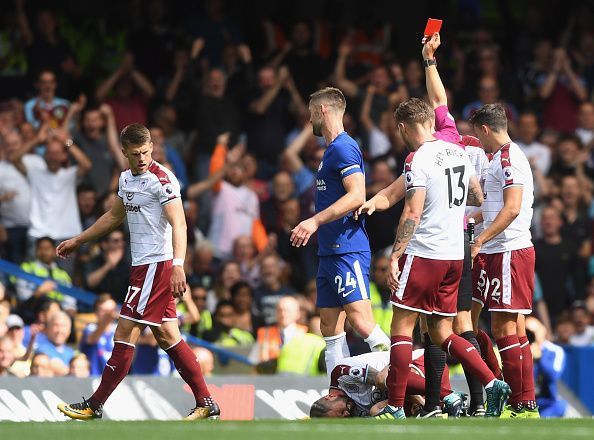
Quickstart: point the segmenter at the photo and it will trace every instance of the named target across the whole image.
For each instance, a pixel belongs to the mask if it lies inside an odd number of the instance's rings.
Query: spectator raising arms
[[[232,162],[226,170],[225,180],[215,185],[213,189],[214,197],[211,227],[208,235],[209,241],[213,243],[216,257],[223,259],[231,255],[233,242],[238,236],[247,234],[261,237],[260,232],[263,228],[260,219],[259,201],[256,194],[245,185],[245,171],[242,162]],[[222,135],[218,138],[216,147],[211,164],[211,175],[223,168],[226,161],[226,149],[229,137],[228,135]],[[263,248],[265,244],[260,243],[259,248]]]
[[[92,186],[100,197],[105,195],[109,190],[113,190],[111,183],[120,172],[127,167],[125,159],[120,148],[114,113],[108,103],[97,106],[87,105],[85,96],[81,94],[81,98],[70,106],[67,116],[62,125],[66,131],[80,116],[80,129],[76,129],[72,135],[73,140],[92,162],[93,166],[85,177],[84,181]]]
[[[100,102],[106,102],[113,110],[118,131],[122,130],[126,126],[133,123],[146,124],[148,116],[148,103],[155,93],[154,87],[150,80],[141,72],[134,67],[134,56],[130,53],[126,53],[119,68],[115,71],[99,85],[96,91],[96,99]],[[112,97],[107,97],[113,89],[116,94]]]
[[[262,177],[269,178],[274,173],[289,130],[291,114],[298,117],[303,117],[306,113],[306,107],[295,85],[289,69],[285,66],[280,67],[277,73],[273,68],[264,66],[258,73],[258,87],[253,92],[249,102],[248,133],[248,149],[256,154],[259,161],[260,173]]]
[[[553,58],[547,73],[542,73],[537,80],[540,85],[539,92],[540,98],[544,101],[543,116],[543,124],[545,128],[551,128],[563,132],[570,132],[576,129],[577,125],[577,112],[579,103],[587,98],[587,91],[584,80],[574,71],[571,63],[571,59],[564,48],[557,48],[554,52]]]

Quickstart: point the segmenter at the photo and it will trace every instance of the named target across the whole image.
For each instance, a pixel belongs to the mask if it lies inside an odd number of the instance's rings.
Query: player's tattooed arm
[[[397,254],[399,256],[403,253],[414,233],[418,225],[420,214],[416,214],[414,209],[411,209],[411,204],[418,189],[412,188],[407,191],[405,197],[405,207],[398,228],[392,252]]]
[[[388,284],[391,290],[394,291],[399,287],[399,273],[398,260],[404,253],[408,244],[413,236],[420,221],[424,206],[426,191],[422,188],[411,188],[406,192],[405,205],[400,219],[394,244],[390,258],[390,268],[388,276]]]
[[[483,192],[479,182],[476,176],[471,176],[469,182],[469,189],[467,199],[467,203],[466,201],[467,206],[473,206],[480,207],[484,201]]]
[[[414,220],[410,219],[405,219],[399,226],[396,237],[394,245],[392,251],[394,253],[401,254],[414,234],[417,224]]]

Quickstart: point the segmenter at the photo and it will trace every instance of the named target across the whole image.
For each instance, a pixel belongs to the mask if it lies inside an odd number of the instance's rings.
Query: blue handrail
[[[71,296],[72,297],[79,301],[92,306],[95,302],[97,296],[93,294],[78,288],[64,285],[59,283],[52,279],[40,277],[23,271],[21,267],[15,264],[2,259],[0,259],[0,271],[35,284],[35,285],[39,285],[47,280],[54,282],[57,286],[56,290],[65,295]]]
[[[96,295],[81,289],[61,284],[52,279],[40,277],[23,271],[21,267],[13,263],[0,259],[0,273],[5,273],[38,285],[49,279],[57,285],[56,290],[65,295],[70,296],[83,303],[89,305],[93,305],[97,297]],[[218,356],[221,363],[226,364],[230,360],[234,360],[238,362],[252,366],[255,365],[249,358],[206,341],[184,332],[184,336],[188,342],[205,348],[211,351]]]

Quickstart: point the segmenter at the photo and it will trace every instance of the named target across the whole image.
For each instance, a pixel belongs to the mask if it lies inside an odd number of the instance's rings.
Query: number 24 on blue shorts
[[[317,307],[339,307],[345,304],[364,299],[369,299],[369,273],[371,256],[369,252],[355,252],[343,254],[326,256],[320,257],[316,283],[317,281]]]

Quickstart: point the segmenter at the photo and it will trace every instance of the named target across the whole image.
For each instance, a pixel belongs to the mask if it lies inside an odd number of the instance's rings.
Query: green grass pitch
[[[49,423],[20,423],[0,422],[0,438],[8,440],[51,440],[55,439],[106,440],[181,440],[186,439],[199,440],[265,440],[269,439],[290,440],[400,439],[429,440],[488,440],[493,439],[502,440],[535,439],[539,440],[594,439],[594,419],[555,420],[485,420],[469,419],[447,420],[410,420],[396,422],[376,421],[372,419],[329,420],[232,422],[226,421],[181,422],[177,421],[144,421],[140,422],[104,421]]]

